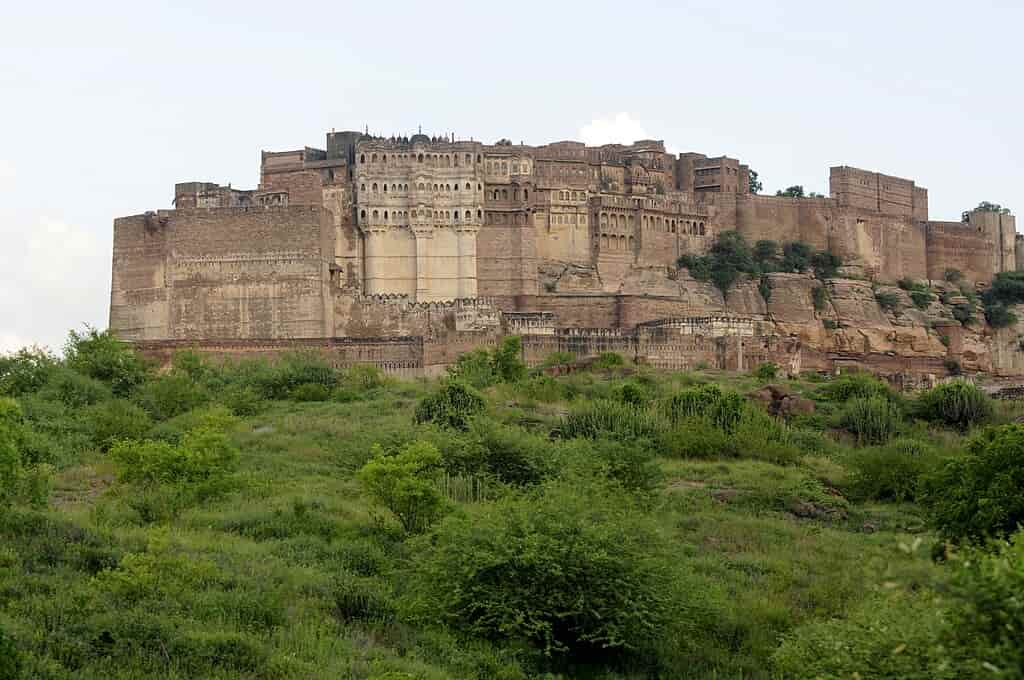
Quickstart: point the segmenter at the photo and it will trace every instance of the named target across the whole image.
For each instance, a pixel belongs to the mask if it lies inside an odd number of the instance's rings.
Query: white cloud
[[[625,144],[630,144],[635,141],[650,138],[649,134],[639,122],[635,120],[627,112],[620,112],[611,117],[605,118],[596,118],[588,124],[583,126],[580,131],[580,140],[589,145],[597,145],[614,143]]]

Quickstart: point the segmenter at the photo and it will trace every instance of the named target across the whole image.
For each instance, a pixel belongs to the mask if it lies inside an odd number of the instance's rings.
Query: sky
[[[1024,22],[1024,2],[861,1],[600,2],[365,2],[111,2],[10,3],[0,14],[0,352],[35,343],[59,349],[69,328],[107,327],[113,218],[171,206],[174,182],[197,180],[256,187],[260,151],[323,146],[327,130],[362,129],[385,135],[423,131],[493,142],[503,137],[533,145],[573,138],[592,144],[662,138],[671,152],[696,151],[739,158],[759,172],[766,194],[797,183],[827,195],[828,167],[844,164],[910,178],[929,190],[931,218],[952,220],[982,200],[1022,209],[1024,55],[1018,45]]]

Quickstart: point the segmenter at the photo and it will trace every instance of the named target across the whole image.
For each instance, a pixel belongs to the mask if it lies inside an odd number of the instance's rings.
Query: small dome
[[[413,136],[410,141],[412,144],[421,143],[425,143],[430,144],[430,138],[424,134],[420,133]]]

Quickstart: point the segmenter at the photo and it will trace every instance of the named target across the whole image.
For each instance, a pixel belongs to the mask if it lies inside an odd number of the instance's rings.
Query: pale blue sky
[[[503,136],[535,144],[562,139],[630,142],[635,135],[663,139],[671,150],[736,156],[760,172],[767,192],[796,183],[826,193],[829,165],[848,164],[911,178],[929,189],[932,219],[957,219],[961,211],[985,199],[1019,209],[1024,151],[1021,35],[1024,7],[1020,2],[746,2],[436,2],[62,2],[8,3],[0,18],[0,351],[28,341],[59,345],[68,328],[87,322],[105,328],[109,293],[111,221],[116,216],[170,206],[173,182],[196,179],[255,187],[260,151],[321,145],[328,129],[369,128],[383,134],[423,130],[493,141]]]

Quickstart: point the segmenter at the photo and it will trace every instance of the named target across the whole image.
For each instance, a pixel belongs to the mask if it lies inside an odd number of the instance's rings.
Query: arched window
[[[478,184],[478,188],[477,189],[478,191],[482,191],[482,184]]]
[[[482,155],[478,154],[477,155],[477,163],[481,163],[482,161]]]
[[[385,182],[385,184],[383,184],[383,191],[386,192],[388,191],[388,186]]]
[[[502,198],[505,200],[509,199],[508,198],[508,191],[507,189],[503,189],[502,192]]]
[[[705,225],[702,221],[699,226],[699,234],[701,235],[705,235]]]
[[[601,234],[601,250],[609,250],[609,245],[608,238],[607,234]]]
[[[465,162],[467,165],[472,163],[472,154],[465,154]]]
[[[366,186],[364,182],[362,185],[361,183],[361,191],[364,192],[366,191]]]
[[[629,235],[628,240],[628,248],[631,252],[634,248],[634,237]]]
[[[625,251],[626,249],[626,237],[624,236],[620,236],[619,239],[619,249]]]
[[[384,212],[384,220],[387,221],[389,220],[389,213],[386,209]]]
[[[482,218],[482,211],[478,209],[477,212],[477,217],[478,219]]]
[[[445,167],[451,167],[451,160],[450,156],[446,154],[444,158],[445,158]]]
[[[377,210],[374,210],[372,214],[372,216],[374,220],[378,219],[379,214]]]
[[[524,189],[524,200],[527,200],[528,198],[528,189]]]
[[[375,163],[377,160],[377,156],[375,153],[371,155],[371,163]]]
[[[419,154],[418,155],[418,159],[417,159],[419,163],[422,163],[424,159],[424,155],[421,153]]]
[[[601,213],[600,218],[600,226],[605,229],[608,225],[608,215],[605,213]]]
[[[454,212],[454,220],[457,221],[459,220],[459,211],[457,210],[455,211]]]
[[[364,220],[365,222],[367,214],[365,209],[361,211],[360,216],[361,220]]]
[[[450,183],[445,185],[445,190],[448,192],[452,191]]]
[[[365,154],[361,154],[360,157],[360,164],[364,164],[366,161]]]
[[[470,191],[471,189],[471,185],[468,183],[466,183],[465,188],[465,190]]]
[[[378,185],[375,183],[373,183],[372,186],[372,192],[376,193],[378,190]]]

